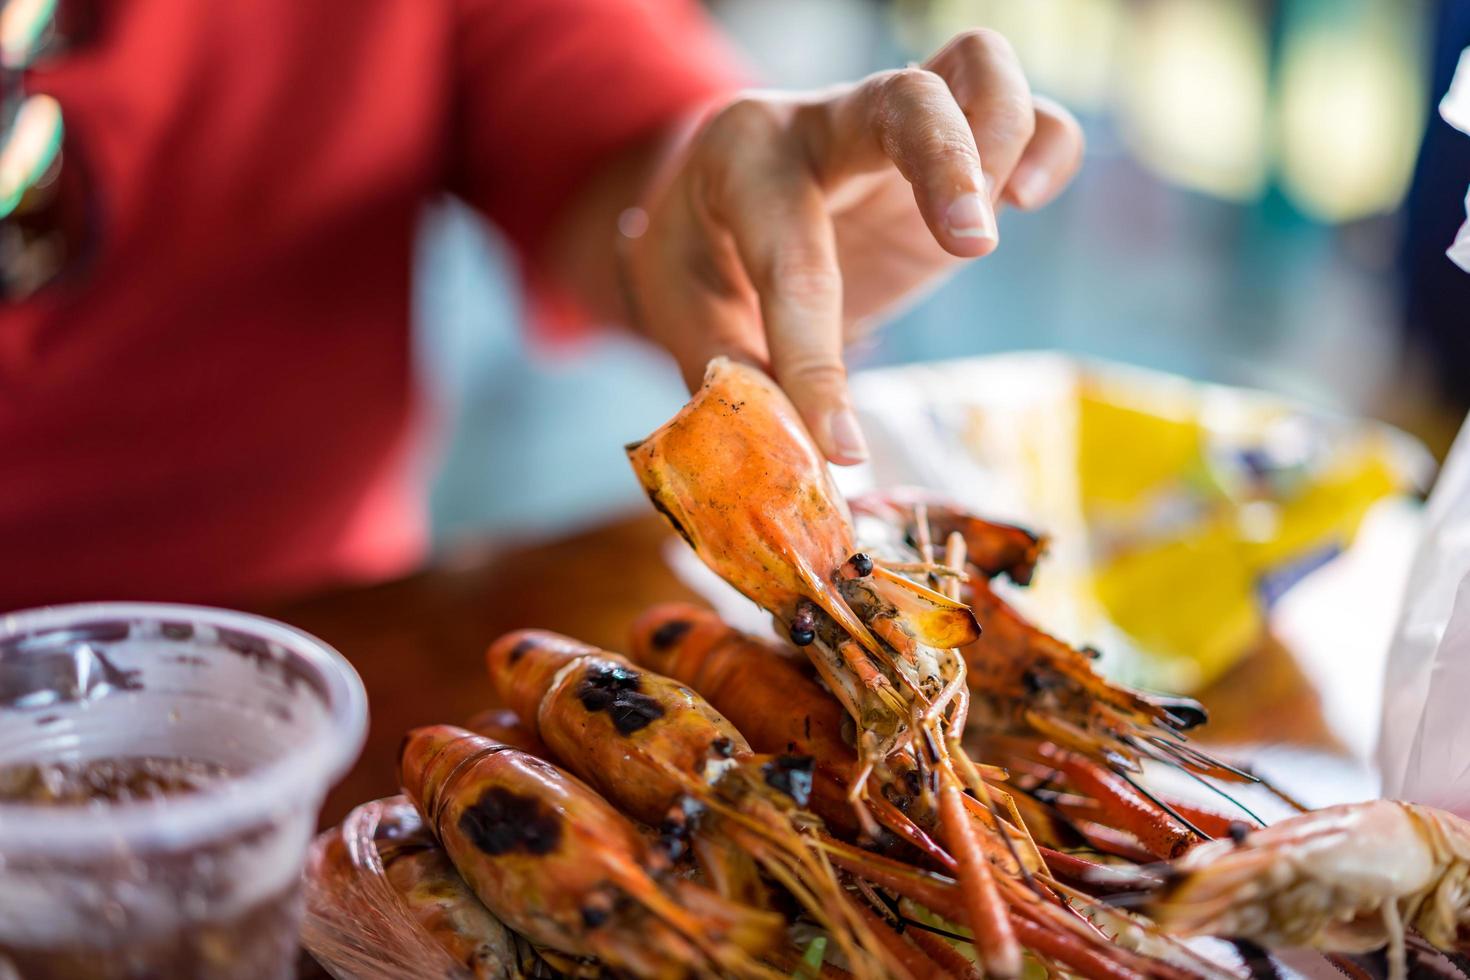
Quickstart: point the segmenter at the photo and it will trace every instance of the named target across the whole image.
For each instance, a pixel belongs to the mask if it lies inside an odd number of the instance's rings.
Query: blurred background
[[[1432,115],[1449,77],[1443,55],[1470,18],[1470,3],[1397,0],[711,0],[710,9],[764,80],[775,86],[815,86],[922,59],[953,33],[975,26],[995,27],[1012,39],[1036,89],[1066,103],[1083,121],[1089,141],[1088,161],[1073,188],[1043,213],[1003,215],[1001,248],[905,313],[854,360],[857,367],[1024,349],[1059,349],[1281,392],[1320,406],[1380,417],[1406,427],[1442,454],[1465,412],[1465,283],[1442,254],[1462,218],[1470,145]],[[420,241],[417,310],[422,368],[438,393],[433,525],[441,549],[469,535],[522,536],[580,525],[641,504],[619,446],[661,423],[686,396],[669,362],[630,338],[608,335],[551,350],[528,342],[513,269],[492,232],[464,208],[449,201],[428,215]],[[1425,133],[1439,148],[1436,171],[1415,167]]]

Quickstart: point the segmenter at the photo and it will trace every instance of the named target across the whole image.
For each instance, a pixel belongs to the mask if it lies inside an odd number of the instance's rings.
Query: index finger
[[[757,297],[772,375],[791,399],[826,457],[839,465],[861,462],[868,454],[849,402],[842,353],[842,284],[834,232],[825,197],[783,127],[782,108],[754,101],[733,104],[711,127],[711,154],[704,187],[711,215],[728,233]]]
[[[1035,131],[1036,109],[1031,91],[1020,62],[1009,42],[998,32],[982,29],[959,34],[927,62],[925,66],[941,77],[966,118],[982,160],[991,200],[998,200]]]
[[[926,69],[910,68],[874,75],[839,98],[807,107],[815,124],[808,127],[811,159],[820,179],[827,183],[843,176],[895,166],[913,188],[915,200],[928,228],[942,247],[959,257],[977,257],[990,253],[999,242],[991,194],[969,121],[943,78]]]

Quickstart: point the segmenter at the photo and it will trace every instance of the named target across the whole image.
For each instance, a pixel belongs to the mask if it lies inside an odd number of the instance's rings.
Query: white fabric
[[[1401,614],[1390,649],[1385,678],[1384,709],[1378,759],[1384,781],[1383,796],[1439,805],[1470,818],[1470,432],[1462,428],[1427,506],[1423,539],[1410,571]]]
[[[1384,705],[1378,756],[1385,796],[1438,805],[1470,818],[1470,433],[1463,425],[1428,504],[1424,535],[1410,573],[1400,618],[1390,650],[1385,677]],[[1452,126],[1470,135],[1470,51],[1468,47],[1461,55],[1452,85],[1440,104],[1440,114]],[[1462,268],[1470,272],[1470,222],[1465,221],[1447,255]],[[1470,196],[1467,192],[1466,209],[1470,219]]]
[[[1462,53],[1451,87],[1440,104],[1440,113],[1447,123],[1470,135],[1470,47]],[[1467,192],[1466,205],[1467,219],[1446,254],[1461,268],[1470,271],[1470,192]]]

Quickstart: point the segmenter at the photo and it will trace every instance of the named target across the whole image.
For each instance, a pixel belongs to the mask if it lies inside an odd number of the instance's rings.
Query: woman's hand
[[[766,366],[789,394],[828,458],[841,464],[862,461],[867,452],[849,403],[842,355],[845,342],[862,333],[865,324],[963,260],[984,256],[999,244],[995,212],[1004,202],[1027,210],[1045,204],[1058,194],[1079,166],[1084,141],[1076,121],[1056,104],[1033,96],[1011,46],[996,32],[978,31],[958,36],[922,66],[877,74],[854,84],[810,94],[748,92],[704,120],[654,186],[643,209],[623,215],[624,277],[637,328],[672,352],[691,386],[698,384],[708,359],[724,353]]]

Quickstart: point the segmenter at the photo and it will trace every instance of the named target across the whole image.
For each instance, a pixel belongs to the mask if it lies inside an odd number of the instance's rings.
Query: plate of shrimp
[[[656,605],[630,624],[624,648],[608,651],[538,628],[487,638],[486,667],[499,702],[478,716],[407,732],[398,757],[402,797],[368,803],[318,840],[306,878],[307,947],[335,976],[878,978],[1070,976],[1109,980],[1243,977],[1282,970],[1272,951],[1305,949],[1352,978],[1426,971],[1463,975],[1470,914],[1470,823],[1433,808],[1382,800],[1312,811],[1238,761],[1215,758],[1190,738],[1207,718],[1197,701],[1113,684],[1097,672],[1093,653],[1061,641],[1014,609],[995,584],[1029,584],[1047,550],[1046,536],[977,515],[934,495],[908,490],[844,498],[786,396],[757,368],[717,359],[688,406],[627,453],[636,476],[684,546],[771,619],[765,635],[741,630],[707,607]],[[1148,773],[1164,766],[1213,801],[1159,787]],[[1241,789],[1271,797],[1280,816],[1267,820],[1235,801]],[[1197,937],[1229,939],[1236,956],[1206,953]],[[408,949],[425,949],[418,974],[401,964]]]

